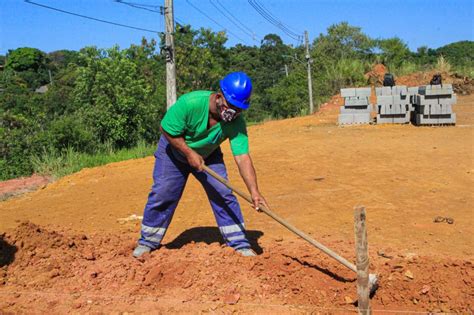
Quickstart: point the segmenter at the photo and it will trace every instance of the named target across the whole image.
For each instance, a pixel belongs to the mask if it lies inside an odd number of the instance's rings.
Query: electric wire
[[[215,0],[222,8],[224,10],[231,15],[234,20],[239,24],[246,29],[251,33],[254,35],[255,35],[254,31],[247,26],[241,22],[240,23],[239,19],[235,18],[231,12],[227,10],[227,8],[223,5],[221,4],[219,0]]]
[[[252,2],[250,2],[251,4],[257,12],[269,22],[281,30],[289,37],[298,41],[300,40],[300,36],[299,35],[295,35],[279,22],[269,15],[262,9],[256,4]]]
[[[277,21],[289,31],[293,34],[297,36],[301,36],[302,32],[295,31],[295,30],[291,28],[286,24],[284,24],[281,20],[277,19],[275,15],[270,12],[264,5],[258,2],[258,0],[253,0],[254,2],[255,3],[266,12],[270,16],[275,20]]]
[[[299,34],[293,31],[282,22],[274,17],[270,12],[261,5],[255,0],[248,0],[249,4],[265,19],[273,25],[278,28],[282,31],[289,37],[299,42],[302,41],[302,35]]]
[[[131,2],[128,2],[120,0],[114,0],[114,2],[125,5],[138,9],[144,10],[156,13],[162,13],[158,10],[154,9],[149,9],[148,7],[150,6],[144,6],[140,4],[136,4]],[[159,7],[158,5],[157,7]]]
[[[147,29],[139,27],[132,26],[119,23],[105,20],[80,14],[60,9],[49,6],[34,2],[30,0],[24,0],[26,3],[41,7],[66,14],[84,18],[86,19],[93,20],[99,22],[108,24],[122,27],[132,29],[139,30],[156,34],[159,33],[163,33],[156,30]]]
[[[222,14],[233,24],[236,26],[246,34],[252,38],[252,40],[257,41],[254,34],[250,32],[249,32],[243,28],[238,24],[234,22],[234,18],[232,15],[225,12],[214,3],[213,0],[209,0],[212,5]],[[219,5],[221,5],[220,2]]]
[[[216,24],[221,27],[230,34],[238,39],[243,42],[245,42],[245,40],[244,40],[234,33],[229,30],[218,22],[212,18],[199,8],[193,4],[188,0],[186,0],[186,2],[203,15],[205,16]]]
[[[266,9],[255,0],[249,0],[249,3],[268,21],[283,31],[288,35],[293,38],[297,37],[299,39],[300,35],[292,31],[285,25],[279,20],[276,18]]]

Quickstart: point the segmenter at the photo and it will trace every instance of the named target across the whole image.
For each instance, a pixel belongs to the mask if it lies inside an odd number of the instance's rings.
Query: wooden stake
[[[358,304],[359,314],[370,314],[370,300],[369,296],[370,292],[369,283],[369,264],[367,240],[366,221],[366,214],[364,206],[356,206],[354,214],[354,222],[356,246],[356,256],[357,278],[357,282]]]

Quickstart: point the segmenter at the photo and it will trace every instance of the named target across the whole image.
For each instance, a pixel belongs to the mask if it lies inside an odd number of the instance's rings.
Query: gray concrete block
[[[402,104],[402,100],[400,95],[393,95],[392,98],[392,104],[397,105],[398,105]],[[405,103],[404,101],[403,103]]]
[[[451,114],[453,113],[452,109],[452,105],[448,104],[442,104],[438,105],[440,106],[440,114],[445,114],[443,115]]]
[[[371,93],[371,89],[370,87],[368,88],[356,88],[356,96],[363,97],[370,97]]]
[[[355,90],[357,89],[353,88],[344,88],[340,90],[342,98],[343,97],[354,97],[356,96],[356,92]]]
[[[349,108],[342,106],[340,108],[340,114],[348,114],[365,113],[370,113],[371,111],[372,110],[368,108],[368,106],[365,108]]]
[[[417,125],[436,125],[451,124],[455,124],[456,122],[456,114],[454,113],[450,115],[443,115],[446,117],[438,117],[439,115],[433,116],[435,117],[430,117],[426,115],[418,114],[416,114],[414,123]]]
[[[389,105],[393,103],[393,98],[390,94],[390,96],[386,95],[381,95],[377,96],[377,104],[380,105]]]
[[[393,119],[393,123],[398,124],[402,124],[409,123],[410,121],[410,113],[408,112],[402,117],[394,117]]]
[[[341,125],[348,124],[352,124],[354,120],[353,118],[353,114],[340,114],[338,118],[338,124]]]
[[[418,94],[418,87],[408,87],[407,92],[407,94],[412,95]]]
[[[428,85],[426,86],[425,95],[449,95],[453,94],[452,84],[445,84],[443,85]]]
[[[370,123],[371,120],[370,113],[357,113],[359,114],[354,114],[353,121],[354,124],[366,124]]]
[[[339,125],[361,124],[366,124],[370,123],[370,113],[356,113],[352,114],[340,114],[338,120]]]
[[[376,123],[378,124],[382,124],[393,123],[393,117],[389,116],[382,115],[378,114],[376,117]]]
[[[365,106],[369,105],[369,102],[367,98],[357,99],[353,99],[345,98],[344,101],[344,105],[357,106]]]
[[[448,119],[448,117],[444,118],[438,118],[438,123],[441,124],[456,124],[456,114],[454,113],[452,113]]]
[[[392,95],[392,92],[391,87],[377,87],[376,90],[376,96],[388,95]]]
[[[438,102],[441,104],[448,105],[455,105],[457,102],[457,95],[455,94],[451,94],[453,95],[441,96],[438,98]]]
[[[392,86],[392,95],[407,95],[407,87],[402,85]]]
[[[431,105],[438,104],[438,98],[436,97],[432,97],[424,95],[416,95],[414,103],[418,105]]]
[[[386,115],[388,114],[392,114],[391,109],[392,104],[380,104],[382,105],[378,105],[378,114]]]
[[[425,125],[438,124],[438,119],[436,118],[428,118],[428,115],[416,114],[414,123],[416,124],[414,125]]]

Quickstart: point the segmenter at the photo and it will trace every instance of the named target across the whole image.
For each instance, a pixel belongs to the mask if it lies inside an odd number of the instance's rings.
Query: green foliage
[[[393,37],[395,38],[383,39],[377,41],[377,46],[381,51],[380,60],[385,64],[389,64],[393,67],[397,68],[401,66],[406,60],[410,55],[410,51],[408,48],[407,44],[397,37]]]
[[[335,63],[331,63],[326,69],[327,82],[329,83],[332,91],[337,91],[344,87],[351,86],[361,86],[366,84],[366,79],[364,75],[370,67],[368,63],[355,59],[348,59],[344,58],[344,59],[339,60]]]
[[[461,41],[452,43],[439,48],[436,50],[437,56],[441,55],[445,58],[452,64],[456,66],[467,66],[474,67],[474,41]]]
[[[309,113],[309,102],[306,72],[302,71],[294,71],[287,77],[285,77],[274,86],[268,89],[269,100],[272,105],[271,108],[271,112],[273,117],[281,118],[292,117],[303,115]]]
[[[0,86],[0,180],[30,174],[34,171],[59,177],[81,169],[124,159],[143,156],[151,153],[160,134],[159,126],[166,109],[166,49],[163,44],[158,49],[156,40],[143,40],[139,43],[121,51],[117,46],[106,50],[88,46],[78,51],[60,50],[46,54],[34,48],[21,48],[9,51],[7,55],[0,58]],[[237,45],[226,49],[227,36],[225,32],[213,32],[208,29],[194,29],[188,25],[177,25],[175,36],[175,53],[177,68],[177,96],[193,90],[219,90],[219,80],[228,72],[243,71],[252,77],[254,87],[250,109],[245,112],[246,120],[253,123],[270,119],[292,117],[308,113],[308,90],[305,46],[286,46],[277,34],[266,34],[259,46]],[[421,47],[415,52],[410,51],[400,38],[373,39],[363,33],[361,29],[344,22],[330,26],[325,34],[320,34],[310,47],[315,104],[324,102],[342,87],[368,85],[364,76],[375,62],[382,62],[397,76],[423,69],[454,69],[468,75],[474,75],[474,42],[466,41],[455,43],[436,49]],[[35,93],[35,89],[48,83],[48,90],[45,94]],[[49,70],[52,75],[52,84],[49,78]],[[165,43],[162,35],[160,42]]]
[[[195,90],[217,90],[219,80],[225,73],[224,67],[227,56],[227,52],[224,45],[227,40],[225,33],[221,32],[215,33],[208,29],[193,30],[190,26],[178,26],[176,34],[176,53],[177,75],[180,79],[177,83],[177,90],[178,94],[183,94]]]
[[[140,76],[136,66],[127,56],[126,52],[115,47],[107,50],[87,48],[81,56],[84,60],[86,66],[78,68],[79,72],[74,91],[74,101],[84,118],[86,125],[94,130],[99,142],[111,141],[117,147],[133,147],[144,134],[143,118],[146,113],[146,106],[151,90]]]
[[[46,147],[41,155],[32,156],[31,163],[35,172],[42,174],[50,175],[55,178],[59,178],[73,173],[85,168],[94,167],[124,160],[142,158],[153,154],[157,146],[147,144],[143,141],[139,141],[133,148],[126,149],[114,150],[111,145],[104,144],[96,153],[92,154],[82,153],[77,151],[70,147],[61,152],[57,152],[54,148]]]
[[[24,71],[31,70],[36,71],[44,66],[45,61],[45,57],[44,53],[39,50],[34,48],[25,47],[9,51],[7,56],[6,69],[11,69],[17,71]]]
[[[362,32],[360,27],[356,27],[350,26],[346,21],[341,23],[332,25],[327,29],[327,35],[320,34],[320,36],[314,42],[313,56],[317,59],[323,59],[324,62],[329,61],[336,61],[342,59],[350,59],[354,58],[359,59],[366,59],[372,56],[375,45],[375,41],[370,38]]]

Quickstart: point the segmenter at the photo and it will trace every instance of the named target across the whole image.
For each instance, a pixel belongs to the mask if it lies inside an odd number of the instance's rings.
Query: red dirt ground
[[[5,313],[117,313],[121,312],[150,313],[165,312],[190,313],[330,313],[355,311],[356,288],[355,275],[262,214],[252,210],[242,201],[249,236],[259,257],[242,258],[223,245],[203,190],[194,179],[190,180],[161,249],[139,261],[130,256],[139,231],[140,221],[120,219],[141,215],[151,183],[153,157],[87,169],[49,184],[46,188],[0,202],[0,309]],[[266,123],[249,128],[252,154],[258,172],[261,189],[274,211],[316,239],[353,261],[354,257],[353,207],[358,204],[366,205],[371,271],[379,275],[380,287],[372,299],[372,308],[377,311],[444,312],[472,313],[474,305],[473,229],[474,117],[474,96],[460,97],[455,109],[459,123],[454,127],[426,127],[377,125],[346,127],[335,126],[339,107],[329,104],[317,115]],[[223,145],[231,181],[239,187],[243,187],[227,145]],[[433,222],[437,216],[454,218],[454,224]]]

